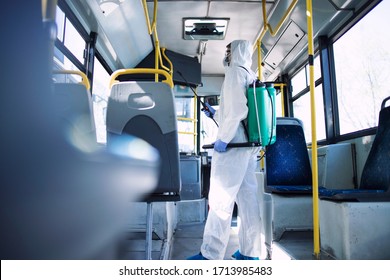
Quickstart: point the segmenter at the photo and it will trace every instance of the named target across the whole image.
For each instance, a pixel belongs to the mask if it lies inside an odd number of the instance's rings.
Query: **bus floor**
[[[205,222],[194,222],[192,223],[179,223],[173,236],[172,243],[170,246],[153,234],[152,249],[152,259],[157,260],[162,260],[166,259],[175,260],[184,260],[188,257],[199,253],[202,241]],[[279,241],[274,241],[272,248],[272,260],[312,260],[316,259],[313,253],[313,231],[292,231],[284,233]],[[126,242],[123,253],[120,258],[126,260],[140,260],[145,259],[145,232],[141,233],[132,233]],[[236,218],[233,218],[230,234],[229,242],[225,253],[224,260],[232,260],[232,254],[239,248],[238,241],[238,230]],[[263,243],[261,260],[266,259],[266,248]],[[331,260],[331,257],[323,254],[319,255],[321,260]],[[264,241],[264,237],[262,234],[262,241]]]
[[[273,243],[272,260],[307,260],[316,259],[313,255],[313,231],[295,231],[293,232],[286,232],[279,241]],[[179,224],[174,237],[170,258],[174,260],[184,260],[188,257],[198,253],[202,242],[204,223],[195,223],[191,224]],[[235,220],[233,220],[231,228],[229,242],[225,253],[224,260],[232,260],[232,255],[238,248],[238,229]],[[263,243],[261,259],[266,259],[266,249]],[[331,259],[329,256],[321,256],[321,259]],[[262,234],[262,241],[264,241],[264,237]]]

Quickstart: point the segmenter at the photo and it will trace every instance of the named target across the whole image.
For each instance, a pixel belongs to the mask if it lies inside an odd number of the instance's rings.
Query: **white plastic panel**
[[[337,259],[349,259],[353,260],[374,259],[390,259],[390,225],[389,221],[390,211],[390,202],[344,202],[342,203],[320,200],[320,228],[321,250],[333,256]]]

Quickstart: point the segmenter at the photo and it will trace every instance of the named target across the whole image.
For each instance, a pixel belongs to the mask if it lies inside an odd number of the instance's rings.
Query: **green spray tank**
[[[247,91],[248,113],[248,132],[249,142],[256,143],[260,143],[264,147],[273,144],[276,140],[276,124],[275,101],[276,91],[272,83],[264,83],[258,80],[257,80],[250,85]]]
[[[256,147],[260,146],[265,147],[272,144],[276,141],[276,122],[275,103],[276,91],[272,83],[265,83],[265,84],[258,80],[256,80],[248,87],[247,92],[248,114],[247,120],[248,142],[244,143],[230,143],[226,146],[229,148],[239,148]],[[203,149],[213,149],[215,144],[207,144],[202,146]]]

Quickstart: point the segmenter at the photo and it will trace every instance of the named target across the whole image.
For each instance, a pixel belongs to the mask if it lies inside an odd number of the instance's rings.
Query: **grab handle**
[[[89,80],[85,73],[81,72],[82,71],[70,70],[53,70],[53,74],[68,74],[77,75],[81,76],[82,80],[81,83],[84,84],[88,91],[89,89],[90,91],[90,85]]]
[[[112,73],[110,81],[109,88],[111,88],[114,83],[118,83],[119,81],[115,79],[119,76],[129,74],[157,74],[165,76],[166,80],[161,81],[167,84],[172,88],[173,88],[173,81],[171,76],[167,71],[159,69],[147,68],[134,68],[132,69],[121,69],[116,71]]]

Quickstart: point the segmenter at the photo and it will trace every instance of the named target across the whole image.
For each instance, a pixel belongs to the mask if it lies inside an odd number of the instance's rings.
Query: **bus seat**
[[[158,82],[138,82],[131,81],[117,83],[112,86],[107,108],[107,145],[109,149],[116,149],[117,146],[126,145],[126,137],[132,135],[144,140],[157,149],[160,154],[160,172],[157,185],[141,202],[147,202],[146,241],[146,258],[151,260],[151,244],[153,216],[152,207],[152,202],[161,202],[176,201],[180,200],[181,183],[180,174],[180,165],[178,143],[177,121],[175,108],[174,97],[172,90],[166,83]]]
[[[1,106],[1,123],[2,139],[0,163],[2,169],[0,177],[1,190],[0,201],[0,223],[3,229],[0,234],[0,259],[5,260],[48,260],[115,259],[117,246],[122,240],[125,224],[122,217],[128,207],[129,201],[141,196],[141,189],[149,189],[154,185],[157,172],[157,162],[151,160],[132,157],[119,157],[102,150],[92,153],[86,153],[74,148],[63,137],[61,126],[55,115],[58,104],[55,100],[51,76],[53,57],[42,22],[42,4],[37,1],[24,1],[22,10],[21,3],[10,2],[6,9],[2,9],[1,14],[3,25],[1,33],[4,38],[10,38],[12,43],[2,45],[2,66],[7,70],[2,79],[3,92]],[[16,16],[21,20],[15,20]]]
[[[390,162],[389,158],[390,152],[390,107],[385,107],[386,101],[390,100],[390,96],[382,102],[377,131],[362,173],[361,181],[359,189],[338,191],[334,193],[330,193],[320,192],[320,223],[321,249],[325,252],[332,255],[337,259],[390,259],[390,225],[389,221],[390,211]]]
[[[77,142],[80,146],[80,141],[84,141],[85,145],[95,145],[96,141],[96,131],[90,91],[82,84],[70,83],[54,83],[54,99],[56,106],[57,113],[59,114],[63,127],[62,126],[63,132],[68,140],[72,140],[73,144]],[[85,142],[89,141],[89,144]]]
[[[312,175],[309,157],[301,121],[295,118],[277,118],[277,133],[278,141],[268,147],[267,146],[266,157],[267,184],[265,187],[266,192],[270,193],[293,194],[304,194],[311,193]]]
[[[390,111],[389,107],[385,107],[386,102],[390,99],[389,97],[383,100],[380,111],[377,131],[369,154],[362,172],[360,186],[358,189],[326,189],[320,191],[320,198],[333,201],[362,201],[390,201],[389,188],[390,190],[390,174],[388,171],[390,167],[388,157],[390,149]]]
[[[181,187],[179,157],[176,113],[173,94],[170,88],[165,83],[145,82],[122,82],[113,85],[110,95],[107,108],[107,145],[109,149],[121,144],[121,141],[129,135],[132,135],[142,139],[154,146],[160,152],[161,166],[161,170],[158,183],[154,192],[145,200],[159,201],[172,201],[179,200],[179,195]]]
[[[279,240],[284,232],[290,230],[312,230],[313,224],[311,191],[312,193],[312,178],[311,167],[307,148],[301,121],[295,118],[277,118],[276,132],[277,138],[276,142],[272,145],[268,146],[266,152],[266,182],[264,185],[264,196],[267,196],[269,201],[264,208],[264,216],[268,218],[270,212],[272,217],[265,226],[265,234],[272,232],[272,237],[265,236],[265,240]],[[272,231],[267,230],[271,227]]]

